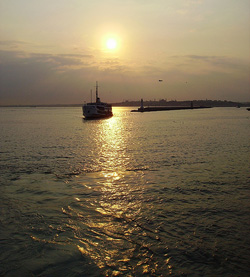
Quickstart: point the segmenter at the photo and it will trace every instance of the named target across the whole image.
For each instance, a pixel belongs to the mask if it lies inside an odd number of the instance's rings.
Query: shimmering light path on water
[[[1,264],[0,274],[6,276],[162,276],[170,275],[223,276],[247,276],[249,272],[249,187],[250,113],[244,109],[228,108],[217,108],[206,110],[160,112],[144,114],[130,112],[129,108],[114,108],[114,116],[108,120],[86,121],[81,118],[81,108],[0,108],[0,128],[1,212],[0,230],[1,248],[0,252]]]

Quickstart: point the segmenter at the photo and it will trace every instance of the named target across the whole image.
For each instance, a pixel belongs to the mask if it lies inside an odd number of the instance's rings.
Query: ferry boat
[[[113,116],[112,109],[112,105],[107,103],[101,102],[100,98],[98,96],[98,83],[96,80],[96,102],[84,104],[82,107],[84,117],[86,118],[84,119],[96,119],[112,117]]]

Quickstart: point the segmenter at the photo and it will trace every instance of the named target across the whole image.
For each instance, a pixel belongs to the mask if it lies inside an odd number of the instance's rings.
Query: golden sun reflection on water
[[[97,155],[97,159],[98,159],[97,163],[101,163],[101,165],[105,172],[112,172],[114,178],[118,178],[118,171],[125,169],[129,161],[129,157],[126,154],[126,149],[129,142],[129,137],[125,137],[123,131],[125,127],[126,123],[124,123],[122,117],[119,117],[119,110],[115,110],[115,116],[107,120],[101,122],[101,125],[98,126],[99,130],[98,130],[96,135],[97,141],[96,140],[98,150]]]
[[[85,216],[86,220],[81,225],[85,226],[82,233],[80,227],[75,237],[78,241],[77,246],[82,255],[87,256],[103,271],[106,276],[118,276],[132,272],[135,274],[154,274],[157,270],[159,263],[155,260],[153,248],[161,242],[157,238],[156,227],[148,226],[147,219],[147,202],[145,199],[145,189],[147,169],[144,167],[132,167],[132,159],[134,158],[129,150],[133,140],[133,127],[131,122],[125,117],[119,115],[120,109],[114,109],[114,116],[110,119],[93,122],[95,155],[92,156],[93,162],[98,170],[86,174],[80,177],[82,184],[82,192],[79,187],[79,192],[90,196],[82,202],[77,200],[81,197],[75,197],[76,205],[80,205],[82,210],[88,213],[80,218],[80,222]]]
[[[124,121],[124,117],[119,116],[119,109],[115,109],[113,117],[107,120],[99,121],[95,135],[95,146],[96,152],[95,163],[99,165],[100,171],[93,174],[92,184],[96,184],[95,188],[100,194],[98,202],[94,201],[92,204],[96,214],[95,220],[89,221],[88,226],[95,235],[95,239],[98,243],[93,250],[93,244],[81,238],[78,248],[81,253],[89,255],[99,268],[106,266],[117,269],[111,272],[106,273],[116,275],[128,271],[130,266],[129,263],[135,252],[138,247],[131,237],[137,230],[138,227],[134,221],[135,218],[140,216],[142,192],[140,185],[143,181],[139,179],[144,177],[142,173],[138,180],[139,173],[125,170],[128,166],[130,159],[127,149],[131,139],[128,135],[124,137],[124,129],[128,128],[128,122]]]

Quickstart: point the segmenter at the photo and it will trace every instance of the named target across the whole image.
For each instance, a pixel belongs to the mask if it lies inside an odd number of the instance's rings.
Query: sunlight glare
[[[116,48],[117,46],[117,42],[114,38],[110,38],[106,41],[106,45],[109,50],[112,50]]]

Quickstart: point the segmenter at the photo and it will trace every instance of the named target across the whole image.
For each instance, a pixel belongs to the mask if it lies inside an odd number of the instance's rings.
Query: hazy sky
[[[60,103],[64,104],[81,103],[90,100],[90,89],[94,89],[95,81],[99,80],[101,100],[110,102],[145,99],[189,100],[198,99],[214,99],[240,101],[250,101],[250,0],[34,0],[0,0],[0,104],[51,104]],[[114,49],[109,49],[106,44],[108,38],[113,38],[117,45]]]

